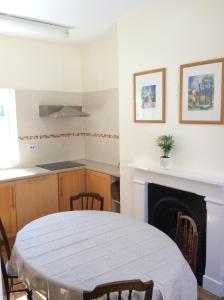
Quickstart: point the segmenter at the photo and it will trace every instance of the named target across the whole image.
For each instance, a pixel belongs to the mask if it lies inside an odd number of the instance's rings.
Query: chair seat
[[[16,271],[12,269],[9,263],[10,262],[6,262],[6,265],[5,266],[8,277],[14,278],[18,278],[18,273]]]

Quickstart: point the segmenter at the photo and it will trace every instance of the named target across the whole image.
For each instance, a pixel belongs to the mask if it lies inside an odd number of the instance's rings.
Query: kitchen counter
[[[76,162],[81,163],[86,165],[85,168],[95,171],[96,171],[110,175],[116,177],[120,177],[119,168],[118,166],[104,163],[90,160],[82,159],[78,160],[75,160]]]
[[[70,171],[84,168],[92,170],[110,175],[115,177],[119,177],[119,170],[118,166],[104,163],[100,162],[83,159],[78,159],[80,160],[75,160],[73,161],[85,164],[85,166],[72,168],[62,169],[54,171],[50,171],[39,167],[23,168],[19,168],[0,170],[0,183],[5,182],[23,179],[26,178],[44,175],[48,175],[58,173]]]

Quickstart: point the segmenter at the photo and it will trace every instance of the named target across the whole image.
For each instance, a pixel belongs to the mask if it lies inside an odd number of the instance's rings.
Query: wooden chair
[[[197,260],[198,240],[198,233],[196,224],[193,219],[189,216],[185,215],[182,214],[182,212],[178,212],[177,219],[177,227],[176,238],[176,242],[182,253],[185,258],[189,264],[195,275],[196,273]]]
[[[80,193],[76,195],[70,197],[70,210],[72,210],[74,209],[73,205],[74,201],[81,201],[81,209],[84,210],[84,209],[86,210],[90,209],[92,210],[94,209],[94,205],[95,201],[98,202],[99,202],[100,208],[100,210],[103,210],[104,202],[104,198],[97,193],[83,192],[85,193]]]
[[[5,291],[7,300],[10,300],[10,297],[11,293],[20,292],[26,292],[28,300],[32,300],[32,291],[26,288],[19,288],[14,289],[14,287],[23,284],[22,282],[14,282],[16,278],[17,280],[18,278],[18,274],[11,270],[10,266],[8,262],[10,258],[11,254],[11,250],[10,248],[8,239],[1,219],[0,217],[0,249],[1,269]],[[7,261],[5,265],[4,261],[4,258],[6,255]],[[3,255],[3,246],[5,248],[5,252]]]
[[[132,291],[135,290],[133,291],[145,292],[144,300],[151,300],[152,298],[153,285],[153,281],[143,282],[140,280],[128,280],[126,281],[120,281],[108,283],[96,286],[94,290],[92,291],[84,291],[83,294],[83,299],[85,300],[96,299],[103,296],[103,295],[107,295],[107,300],[110,300],[110,293],[118,292],[118,300],[121,300],[122,291],[129,291],[128,296],[128,300],[131,300],[132,296]]]

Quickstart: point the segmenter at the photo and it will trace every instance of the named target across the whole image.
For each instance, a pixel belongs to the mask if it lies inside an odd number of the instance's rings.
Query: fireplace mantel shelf
[[[218,178],[201,175],[196,173],[192,173],[187,171],[183,171],[174,169],[163,169],[162,167],[153,165],[149,165],[137,162],[132,162],[128,164],[128,166],[138,170],[155,173],[163,175],[186,179],[190,180],[209,184],[213,185],[224,186],[224,178]]]

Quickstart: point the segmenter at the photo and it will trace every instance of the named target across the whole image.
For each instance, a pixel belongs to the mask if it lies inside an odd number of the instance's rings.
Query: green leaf
[[[172,135],[161,135],[163,136],[159,136],[157,140],[157,144],[161,149],[163,153],[163,157],[169,157],[169,154],[174,147],[175,143],[174,138]]]

